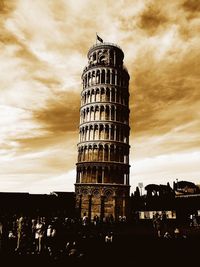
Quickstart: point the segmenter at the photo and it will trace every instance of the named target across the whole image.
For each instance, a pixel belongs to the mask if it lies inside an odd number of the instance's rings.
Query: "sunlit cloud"
[[[80,95],[82,89],[81,76],[84,67],[87,63],[87,51],[96,41],[96,32],[102,37],[104,41],[116,43],[122,47],[125,55],[124,63],[127,67],[130,74],[130,115],[131,134],[130,138],[131,152],[130,156],[131,168],[131,179],[132,191],[138,180],[146,184],[154,181],[158,183],[166,183],[170,177],[178,177],[198,182],[198,156],[200,133],[199,91],[200,75],[200,52],[199,45],[200,5],[198,1],[180,0],[159,1],[147,0],[141,0],[102,1],[98,4],[91,0],[78,1],[68,0],[48,1],[32,0],[28,1],[20,0],[0,1],[0,117],[0,162],[1,170],[0,183],[2,191],[22,191],[47,192],[57,190],[73,190],[75,179],[75,166],[77,155]]]
[[[174,182],[177,180],[187,180],[199,184],[199,174],[200,156],[200,152],[192,152],[190,153],[183,153],[169,154],[152,157],[147,157],[143,159],[134,161],[132,163],[134,167],[131,171],[132,175],[132,180],[131,182],[134,187],[138,186],[138,183],[143,182],[144,187],[145,186],[152,183],[159,184],[167,184],[168,181],[172,187]],[[170,168],[170,172],[168,171]]]

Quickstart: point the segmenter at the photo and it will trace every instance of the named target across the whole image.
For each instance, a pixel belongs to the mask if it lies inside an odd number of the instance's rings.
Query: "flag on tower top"
[[[97,40],[103,43],[103,39],[101,38],[97,35]]]

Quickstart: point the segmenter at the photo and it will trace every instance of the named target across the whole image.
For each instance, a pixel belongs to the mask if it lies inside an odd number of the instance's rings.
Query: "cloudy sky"
[[[99,1],[83,0],[0,0],[0,164],[0,191],[17,191],[35,193],[48,193],[52,191],[74,191],[75,165],[77,157],[78,128],[82,70],[87,63],[86,55],[88,50],[96,41],[96,31],[104,41],[116,43],[121,46],[125,54],[125,64],[131,76],[130,85],[131,135],[130,139],[131,151],[130,155],[131,169],[131,192],[140,181],[145,185],[152,183],[165,184],[177,180],[187,180],[200,184],[200,34],[200,2],[195,0],[120,0],[105,0]]]

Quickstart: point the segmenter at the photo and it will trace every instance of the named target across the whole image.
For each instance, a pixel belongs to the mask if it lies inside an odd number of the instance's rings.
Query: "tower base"
[[[112,219],[115,221],[119,220],[120,216],[128,218],[129,212],[129,197],[130,185],[104,184],[83,184],[75,183],[76,203],[76,207],[78,211],[81,218],[86,214],[91,222],[96,215],[101,220]]]

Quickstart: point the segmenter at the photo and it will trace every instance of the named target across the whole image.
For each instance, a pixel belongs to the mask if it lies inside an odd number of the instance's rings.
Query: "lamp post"
[[[141,197],[142,195],[142,193],[143,183],[138,183],[138,188],[139,186],[141,193]]]
[[[176,189],[178,189],[178,179],[176,179]]]

